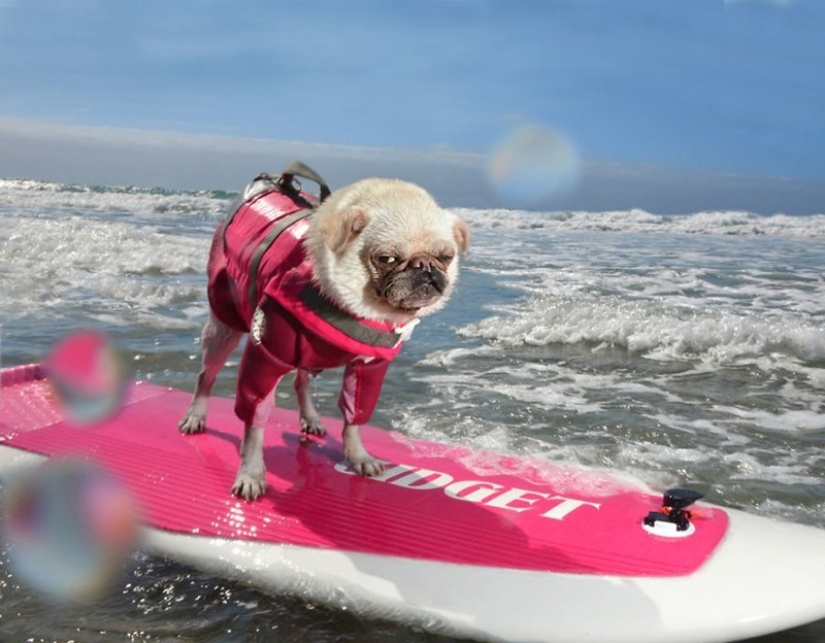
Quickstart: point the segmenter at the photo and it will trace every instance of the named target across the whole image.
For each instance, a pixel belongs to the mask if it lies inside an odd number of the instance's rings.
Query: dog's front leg
[[[233,494],[247,500],[253,500],[263,495],[266,489],[265,468],[263,456],[263,440],[264,428],[260,426],[248,425],[244,429],[244,438],[240,449],[241,462],[232,490]]]
[[[344,417],[343,440],[344,453],[354,472],[366,476],[377,476],[384,472],[384,463],[371,455],[364,446],[361,437],[360,424],[368,422],[380,395],[381,387],[389,362],[382,359],[367,360],[357,359],[349,363],[345,369],[343,385],[339,399],[339,407]]]
[[[232,494],[248,500],[253,500],[263,495],[266,490],[266,473],[263,450],[264,440],[264,430],[274,401],[275,387],[257,406],[252,423],[244,426],[244,438],[240,448],[241,463],[232,488]]]
[[[361,475],[371,477],[380,475],[384,471],[385,467],[383,462],[373,457],[367,450],[363,444],[360,432],[360,425],[354,425],[345,422],[343,430],[343,440],[344,454],[351,466],[352,470]]]

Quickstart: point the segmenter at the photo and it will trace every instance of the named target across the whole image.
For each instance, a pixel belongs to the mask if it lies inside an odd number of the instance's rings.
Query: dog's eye
[[[397,258],[393,256],[387,255],[383,255],[376,257],[376,261],[380,264],[385,265],[392,265],[397,262]]]
[[[438,261],[444,265],[448,265],[454,258],[454,255],[449,254],[451,255],[442,255],[438,257]]]

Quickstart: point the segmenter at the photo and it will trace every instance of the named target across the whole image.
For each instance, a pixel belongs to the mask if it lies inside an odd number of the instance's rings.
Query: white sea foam
[[[776,412],[760,409],[727,408],[721,407],[717,411],[726,411],[732,415],[751,424],[768,430],[787,433],[812,433],[825,431],[825,407],[821,399],[806,409],[795,409]]]
[[[405,433],[414,436],[419,440],[429,440],[437,443],[432,450],[427,444],[418,441],[409,443],[419,456],[424,456],[436,454],[440,457],[450,457],[463,465],[472,473],[479,476],[493,476],[505,472],[536,485],[551,487],[555,493],[576,493],[597,496],[609,495],[626,490],[649,490],[648,481],[627,471],[620,471],[612,467],[603,467],[596,463],[599,458],[587,457],[587,447],[572,448],[564,445],[533,444],[531,449],[520,448],[510,444],[512,435],[505,427],[490,425],[480,432],[478,426],[473,427],[471,438],[459,425],[448,436],[432,427],[427,417],[414,414],[404,414]],[[455,445],[450,449],[445,450],[444,443]]]
[[[659,215],[636,209],[624,211],[592,212],[574,211],[552,212],[539,212],[499,209],[482,210],[458,208],[454,211],[469,221],[472,227],[482,229],[515,230],[541,230],[553,232],[570,231],[591,231],[637,233],[663,233],[717,235],[740,235],[744,236],[761,235],[810,238],[815,237],[825,237],[825,214],[801,217],[784,215],[762,216],[747,212],[733,211],[704,212],[682,215]]]
[[[155,227],[117,221],[105,222],[90,220],[78,215],[49,221],[40,221],[32,219],[17,219],[5,233],[1,256],[4,260],[29,266],[49,274],[59,275],[66,269],[84,271],[94,274],[123,275],[138,273],[152,273],[175,274],[204,271],[206,258],[203,250],[209,239],[164,234]]]
[[[0,234],[0,264],[13,287],[0,289],[0,306],[6,319],[25,316],[43,308],[70,309],[72,300],[77,299],[91,305],[96,301],[101,309],[110,307],[134,313],[195,298],[202,294],[206,256],[209,244],[208,237],[167,234],[155,227],[117,220],[102,221],[74,215],[55,219],[17,218]]]
[[[754,453],[737,452],[726,454],[721,458],[725,465],[729,466],[732,470],[727,476],[732,480],[769,480],[789,485],[820,485],[822,481],[820,477],[811,473],[810,469],[804,462],[800,462],[795,454],[790,454],[778,457],[774,452],[770,453],[770,462]]]
[[[671,360],[700,359],[719,364],[732,364],[768,355],[782,355],[801,362],[817,362],[825,359],[825,331],[820,323],[780,311],[751,316],[745,311],[691,307],[676,307],[657,300],[629,300],[617,296],[603,297],[538,295],[510,314],[493,316],[461,328],[460,334],[467,337],[481,337],[493,343],[534,345],[590,343],[596,348],[606,345],[619,346],[652,359]]]
[[[90,186],[52,183],[20,179],[0,179],[0,207],[10,207],[34,216],[57,212],[75,211],[82,212],[87,216],[94,213],[105,213],[110,215],[123,214],[138,216],[184,216],[188,214],[205,214],[218,217],[224,213],[229,204],[232,195],[218,192],[179,192],[130,187],[100,188]]]

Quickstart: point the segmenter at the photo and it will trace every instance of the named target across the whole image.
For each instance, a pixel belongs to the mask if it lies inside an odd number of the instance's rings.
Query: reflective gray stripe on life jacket
[[[300,210],[285,216],[278,220],[272,227],[266,236],[257,247],[251,258],[249,270],[249,282],[247,292],[252,314],[258,306],[257,287],[257,276],[260,263],[265,253],[285,230],[302,219],[308,217],[314,210],[310,208]]]
[[[327,299],[311,284],[307,284],[301,293],[300,298],[303,303],[326,322],[352,339],[363,344],[385,348],[395,348],[402,340],[402,336],[396,331],[384,331],[367,326],[340,309]]]

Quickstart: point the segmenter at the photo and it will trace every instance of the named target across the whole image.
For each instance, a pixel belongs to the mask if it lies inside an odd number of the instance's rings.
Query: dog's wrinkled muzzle
[[[381,290],[382,297],[393,306],[400,309],[412,311],[418,310],[432,304],[442,296],[448,287],[448,280],[446,275],[431,262],[423,260],[414,264],[412,260],[405,271],[388,276]]]

